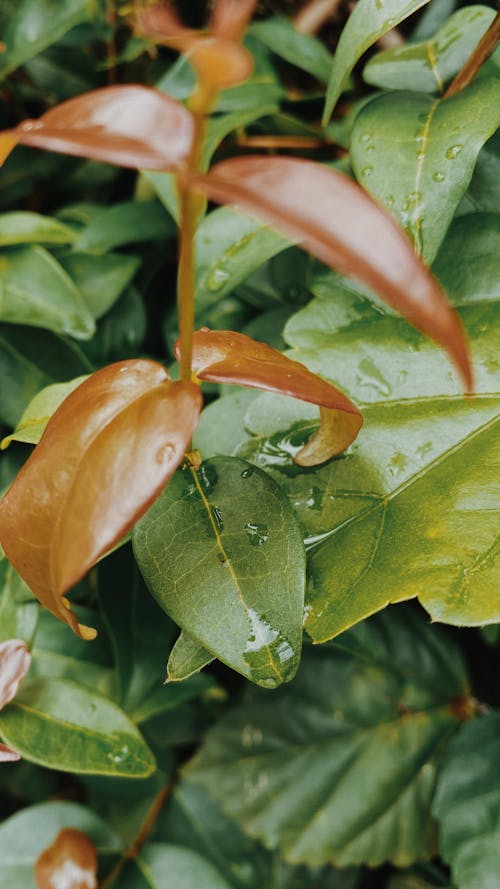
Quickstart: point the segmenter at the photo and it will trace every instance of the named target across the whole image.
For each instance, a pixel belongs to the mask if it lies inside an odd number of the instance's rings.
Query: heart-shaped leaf
[[[350,180],[332,169],[304,160],[279,157],[270,158],[245,157],[230,159],[215,166],[207,176],[194,178],[193,184],[211,198],[220,202],[236,204],[274,226],[286,236],[300,242],[303,247],[327,264],[367,285],[411,322],[447,349],[460,371],[467,389],[471,388],[472,378],[466,342],[458,319],[435,280],[415,255],[413,248],[403,233],[382,208],[371,202],[363,190]]]
[[[193,369],[201,380],[222,383],[231,383],[288,395],[320,406],[321,425],[319,431],[296,455],[294,459],[299,465],[311,466],[324,462],[344,450],[357,436],[362,424],[361,412],[344,394],[297,362],[292,361],[281,353],[264,343],[259,343],[243,334],[230,331],[213,331],[202,329],[193,335]],[[177,343],[176,354],[180,351]]]
[[[68,100],[51,109],[37,120],[24,122],[15,129],[3,134],[4,156],[9,153],[9,138],[11,142],[10,151],[17,143],[128,167],[162,170],[176,170],[183,164],[189,153],[193,135],[193,119],[189,111],[176,101],[154,89],[138,85],[120,85],[98,89]]]
[[[67,398],[53,416],[40,443],[0,503],[0,539],[7,556],[42,603],[81,635],[92,638],[95,632],[79,625],[63,595],[102,555],[116,544],[150,505],[180,463],[195,428],[201,408],[201,395],[198,387],[188,382],[171,382],[164,368],[153,362],[137,359],[111,365],[91,376]]]
[[[73,828],[65,828],[59,832],[51,845],[42,852],[35,864],[35,878],[38,889],[52,889],[62,883],[66,889],[81,889],[84,885],[86,889],[97,889],[97,854],[95,846],[85,833]]]

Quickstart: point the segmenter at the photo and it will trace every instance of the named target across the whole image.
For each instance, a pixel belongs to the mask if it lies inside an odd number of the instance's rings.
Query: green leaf
[[[369,0],[360,0],[351,14],[342,32],[334,57],[327,91],[322,124],[326,125],[356,63],[366,51],[382,36],[423,6],[428,0]]]
[[[300,68],[324,83],[328,82],[333,59],[332,55],[320,41],[311,35],[299,32],[288,18],[275,16],[260,22],[256,22],[251,26],[250,33],[255,36],[267,46],[271,51],[291,64]]]
[[[15,324],[28,324],[34,327],[43,327],[54,332],[85,340],[93,335],[95,328],[94,321],[80,292],[54,257],[42,247],[14,247],[2,252],[0,259],[0,320]]]
[[[203,220],[198,229],[196,237],[196,288],[197,310],[202,311],[231,292],[267,260],[288,247],[289,243],[271,228],[228,207],[223,207],[212,212]]]
[[[109,208],[105,208],[93,217],[89,224],[84,228],[74,246],[75,251],[92,253],[99,255],[124,245],[146,241],[163,241],[175,236],[175,229],[169,217],[160,203],[156,202],[129,201],[115,204]]]
[[[12,434],[4,438],[0,443],[0,450],[4,449],[13,441],[35,444],[39,442],[41,437],[50,418],[66,397],[86,379],[89,375],[84,375],[65,383],[53,384],[41,390],[30,402],[24,411]]]
[[[456,209],[470,182],[478,153],[483,145],[500,124],[500,79],[488,78],[473,83],[459,94],[445,100],[412,93],[392,93],[375,99],[363,108],[356,120],[353,132],[352,161],[355,174],[364,187],[388,208],[407,231],[427,263],[432,262],[448,228]],[[393,148],[396,143],[398,147],[396,159]]]
[[[154,757],[134,725],[118,707],[110,701],[74,682],[56,679],[40,679],[24,685],[19,696],[0,713],[0,736],[27,760],[49,768],[77,773],[103,774],[137,778],[150,776],[155,768]]]
[[[110,885],[115,889],[164,889],[166,874],[171,885],[177,889],[231,889],[230,885],[226,882],[212,864],[194,851],[168,844],[158,843],[148,843],[143,849],[132,866],[117,880]]]
[[[466,305],[489,300],[496,301],[500,300],[500,213],[475,213],[454,219],[433,265],[433,271],[441,283],[455,305]]]
[[[94,255],[85,253],[73,252],[60,258],[61,265],[73,280],[83,296],[94,319],[98,319],[112,307],[125,289],[131,282],[140,265],[139,257],[114,253],[102,255]]]
[[[212,654],[202,647],[198,642],[183,631],[178,638],[170,654],[167,667],[168,680],[173,681],[183,681],[196,674],[214,660]]]
[[[38,857],[53,841],[60,830],[71,827],[85,833],[92,840],[100,854],[116,850],[121,846],[118,838],[101,818],[83,806],[73,802],[50,802],[32,806],[14,814],[0,825],[0,883],[10,889],[35,889],[34,873],[33,868]]]
[[[241,705],[237,706],[208,733],[205,743],[187,771],[189,779],[201,783],[251,836],[260,838],[269,848],[279,848],[286,860],[317,865],[329,862],[342,866],[359,863],[377,866],[388,859],[400,867],[433,853],[436,833],[429,813],[441,748],[458,726],[449,703],[468,689],[459,651],[409,608],[379,616],[344,635],[338,644],[305,650],[301,668],[293,684],[272,694],[252,689]]]
[[[300,531],[284,494],[266,475],[243,461],[229,458],[219,458],[204,462],[199,471],[189,468],[177,472],[163,493],[137,525],[134,532],[134,552],[147,585],[162,608],[191,636],[214,656],[259,684],[271,688],[293,677],[300,659],[304,573],[304,555]]]
[[[411,90],[415,92],[442,93],[450,80],[459,72],[494,19],[495,11],[486,6],[474,5],[457,11],[447,20],[431,39],[421,43],[413,43],[381,52],[372,57],[364,68],[363,75],[366,82],[383,89]]]
[[[17,573],[6,561],[1,561],[0,566],[0,643],[12,639],[20,639],[31,645],[36,629],[38,617],[38,607],[30,591],[22,579]]]
[[[493,135],[479,153],[473,176],[464,200],[470,202],[472,210],[497,213],[500,205],[500,131]]]
[[[77,345],[48,331],[26,327],[0,324],[0,376],[2,383],[0,390],[0,419],[8,425],[14,427],[29,402],[41,389],[52,383],[67,380],[92,371],[93,367],[80,350]]]
[[[37,244],[70,244],[76,239],[77,235],[73,229],[56,219],[36,213],[23,211],[4,213],[0,215],[0,246],[9,246],[32,243]]]
[[[465,724],[446,752],[445,760],[440,773],[433,811],[439,823],[442,853],[445,860],[451,867],[454,883],[458,889],[496,889],[498,881],[498,849],[500,841],[500,783],[496,766],[500,755],[500,712],[493,712]]]
[[[2,36],[6,48],[0,57],[0,77],[2,78],[58,40],[73,27],[87,20],[89,16],[89,5],[87,0],[71,0],[71,2],[60,2],[60,0],[22,0],[14,14],[7,21],[7,26]]]
[[[129,357],[133,359],[141,348],[146,331],[147,321],[144,301],[140,292],[135,286],[129,286],[121,295],[118,300],[99,322],[94,337],[84,345],[86,354],[94,364],[103,364]]]

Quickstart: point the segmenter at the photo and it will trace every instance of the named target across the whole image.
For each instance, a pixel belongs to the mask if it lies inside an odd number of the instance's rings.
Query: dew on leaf
[[[369,165],[367,165],[361,169],[361,175],[365,177],[370,176],[373,171],[373,167]]]
[[[209,274],[206,281],[208,289],[212,292],[219,292],[225,285],[230,277],[228,272],[218,266],[216,266]]]
[[[219,507],[211,505],[210,508],[213,519],[217,529],[220,532],[222,532],[224,528],[224,523],[221,511]]]
[[[269,538],[269,531],[266,525],[253,522],[247,522],[244,526],[244,530],[249,538],[252,546],[260,546],[266,543]]]
[[[453,159],[457,157],[463,149],[463,144],[455,144],[447,149],[446,154],[446,159]]]
[[[242,471],[241,474],[241,478],[246,478],[250,477],[253,473],[254,471],[254,467],[250,466],[249,467]]]
[[[446,178],[444,174],[439,171],[437,171],[433,173],[432,178],[435,182],[443,182]]]

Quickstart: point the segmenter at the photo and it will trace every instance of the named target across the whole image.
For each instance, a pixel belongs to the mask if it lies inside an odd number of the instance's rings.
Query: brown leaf
[[[208,36],[195,41],[188,53],[189,58],[197,73],[199,79],[206,87],[217,90],[235,85],[247,79],[253,72],[253,60],[251,55],[245,48],[230,40],[215,36]]]
[[[10,748],[5,745],[0,743],[0,763],[5,762],[16,762],[21,759],[20,755]]]
[[[35,878],[38,889],[97,889],[97,869],[98,865],[96,849],[91,841],[84,833],[77,830],[68,828],[60,831],[52,845],[42,852],[35,864]]]
[[[169,3],[157,3],[152,5],[140,6],[134,10],[134,31],[141,36],[177,49],[183,52],[189,49],[193,42],[199,39],[199,32],[184,25],[176,10]]]
[[[301,159],[253,156],[229,159],[218,164],[206,175],[193,177],[193,185],[214,201],[235,205],[268,223],[328,265],[363,282],[417,327],[447,350],[461,373],[466,389],[472,390],[472,373],[467,342],[459,318],[447,301],[437,282],[416,255],[411,242],[388,213],[371,199],[357,184],[339,173],[322,165]]]
[[[40,442],[0,503],[0,540],[8,558],[43,605],[68,624],[83,638],[94,638],[95,631],[79,624],[63,594],[79,580],[94,563],[120,540],[152,503],[180,463],[197,424],[202,402],[200,388],[190,382],[172,382],[164,368],[155,362],[137,359],[119,362],[96,372],[71,393],[51,418]]]
[[[212,33],[228,40],[237,41],[241,39],[250,20],[257,4],[257,0],[216,0],[210,21],[209,26]]]
[[[26,645],[22,640],[13,639],[4,642],[0,644],[0,710],[4,707],[14,698],[23,679],[29,669],[31,662],[31,656],[27,649]]]
[[[222,383],[230,383],[288,395],[320,406],[321,425],[318,431],[294,458],[299,465],[312,466],[324,462],[344,450],[356,437],[362,425],[363,420],[360,412],[350,399],[325,380],[312,373],[303,365],[288,358],[278,351],[243,334],[230,331],[212,331],[203,327],[193,335],[193,369],[200,380]],[[175,353],[179,357],[179,342]]]
[[[193,136],[193,117],[185,107],[171,98],[154,89],[138,85],[118,85],[95,90],[59,104],[35,121],[25,121],[15,129],[2,134],[4,152],[0,144],[0,162],[17,143],[127,167],[160,170],[176,170],[182,166],[189,153]]]

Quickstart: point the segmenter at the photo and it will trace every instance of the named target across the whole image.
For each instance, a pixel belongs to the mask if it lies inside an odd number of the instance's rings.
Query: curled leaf
[[[64,593],[79,580],[93,564],[119,541],[151,504],[180,463],[197,424],[202,402],[199,388],[190,382],[172,382],[164,368],[155,362],[137,359],[112,364],[92,375],[68,396],[52,417],[39,444],[0,503],[0,541],[8,558],[43,605],[68,624],[83,638],[94,638],[95,630],[78,624]]]
[[[193,341],[193,369],[200,380],[222,383],[230,383],[275,392],[297,398],[320,406],[320,429],[299,452],[294,459],[299,465],[312,466],[324,462],[344,450],[356,437],[363,422],[361,413],[349,398],[325,380],[310,372],[304,365],[292,360],[266,344],[260,343],[243,334],[230,331],[214,331],[204,328],[194,333]],[[176,353],[179,358],[179,344],[176,344]]]
[[[193,135],[193,120],[189,111],[173,99],[152,88],[138,85],[118,85],[91,91],[59,104],[37,120],[24,121],[16,129],[3,133],[0,148],[1,161],[17,143],[128,167],[167,171],[180,168],[189,154]]]
[[[210,31],[214,34],[227,40],[237,41],[241,39],[257,4],[257,0],[216,0],[209,24]]]
[[[26,645],[23,641],[15,639],[11,639],[0,644],[0,709],[6,706],[15,696],[24,677],[28,671],[31,663],[31,656],[27,649]]]
[[[458,317],[447,301],[437,282],[416,255],[410,241],[385,210],[373,201],[358,185],[339,173],[322,165],[300,159],[255,156],[230,159],[218,164],[206,175],[193,177],[193,185],[214,201],[233,204],[265,221],[327,264],[367,285],[408,320],[446,349],[459,369],[467,390],[472,389],[472,373],[467,343]]]
[[[98,864],[95,846],[86,834],[76,829],[67,828],[60,831],[51,846],[44,850],[35,863],[35,878],[38,889],[88,889],[97,889],[97,870]]]

